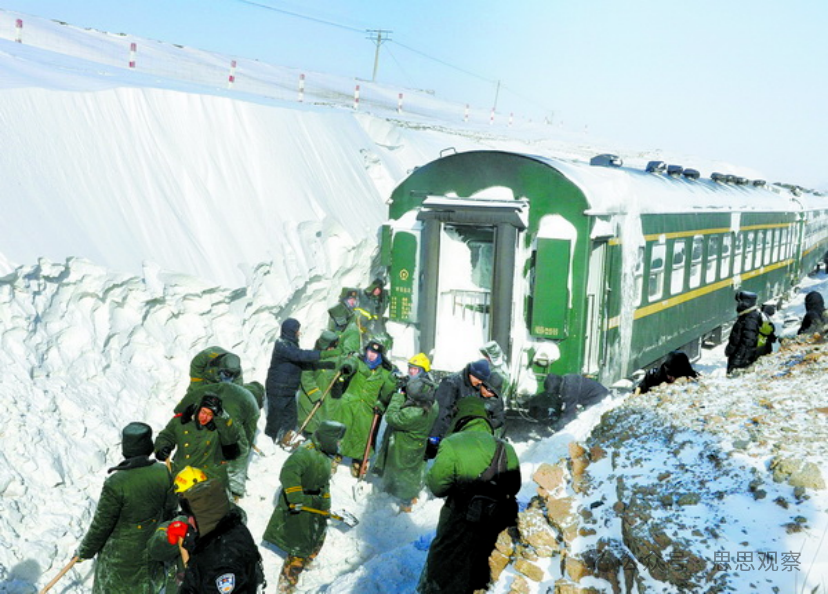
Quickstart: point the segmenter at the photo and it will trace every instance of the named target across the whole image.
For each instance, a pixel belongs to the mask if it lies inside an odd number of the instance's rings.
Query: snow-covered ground
[[[509,129],[459,121],[452,106],[421,97],[431,116],[403,115],[323,105],[330,97],[309,97],[304,104],[130,71],[118,65],[120,58],[95,63],[79,49],[102,44],[99,33],[26,17],[26,34],[61,40],[61,53],[0,37],[0,202],[0,370],[0,401],[5,418],[0,434],[0,593],[35,593],[68,561],[89,524],[107,468],[120,461],[120,429],[131,420],[144,420],[160,431],[186,388],[190,358],[202,348],[218,344],[241,355],[247,380],[263,381],[280,321],[290,315],[304,321],[303,346],[308,347],[326,322],[326,311],[343,285],[366,284],[387,196],[409,170],[437,157],[442,149],[502,148],[583,160],[602,152],[620,153],[630,165],[665,156],[594,143],[546,126],[523,123]],[[720,348],[705,352],[700,383],[674,387],[641,400],[649,409],[672,415],[687,441],[687,460],[705,448],[719,448],[729,458],[715,490],[734,495],[692,507],[687,528],[702,531],[725,522],[722,540],[696,543],[698,554],[712,560],[716,551],[799,551],[802,564],[792,571],[734,570],[729,577],[732,591],[824,592],[828,581],[824,540],[828,505],[824,491],[808,491],[809,498],[795,503],[791,488],[768,481],[766,499],[748,502],[742,484],[753,468],[767,477],[770,458],[781,451],[815,461],[827,477],[824,432],[810,438],[813,427],[825,429],[825,417],[808,411],[825,406],[820,376],[790,372],[783,353],[763,361],[754,374],[725,379]],[[413,513],[400,515],[389,497],[372,488],[366,497],[353,498],[354,479],[342,470],[333,478],[333,503],[358,515],[361,523],[352,530],[332,529],[321,555],[299,584],[304,592],[411,593],[420,572],[442,503],[423,494]],[[535,494],[533,471],[566,456],[571,440],[585,441],[605,410],[632,404],[621,395],[584,415],[554,437],[517,424],[511,434],[522,463],[524,504]],[[260,440],[264,456],[253,456],[249,494],[242,500],[254,537],[260,537],[270,514],[285,453]],[[73,569],[54,591],[66,594],[90,593],[92,566],[87,561]],[[658,443],[628,444],[629,461],[648,456],[652,466],[673,464]],[[672,161],[704,171],[725,170],[749,177],[763,177],[747,168],[676,156]],[[759,439],[740,434],[749,402],[768,411]],[[624,467],[622,459],[614,470],[601,461],[592,468],[596,489]],[[226,62],[207,53],[167,47],[190,63]],[[546,593],[561,572],[550,559],[544,582],[532,584],[533,592]],[[263,548],[268,581],[275,585],[280,560]],[[508,592],[515,571],[509,568],[492,592]],[[801,294],[778,317],[802,315]],[[779,526],[797,515],[803,530],[789,534]],[[327,88],[349,87],[353,82],[330,78]],[[827,294],[825,277],[808,281]],[[654,592],[675,591],[649,580]],[[772,501],[781,497],[792,505],[786,510]],[[616,536],[618,526],[607,525],[603,533]],[[15,14],[0,10],[0,18],[13,21]]]

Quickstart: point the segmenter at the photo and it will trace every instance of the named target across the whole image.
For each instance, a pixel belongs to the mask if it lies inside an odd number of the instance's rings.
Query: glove
[[[155,457],[157,461],[163,462],[167,460],[172,452],[173,447],[169,446],[164,446],[155,452]]]
[[[428,438],[426,446],[425,457],[426,460],[432,459],[436,457],[441,437],[433,436]]]
[[[382,415],[384,414],[384,410],[378,405],[375,405],[373,408],[373,413],[376,415]]]
[[[303,504],[294,504],[289,507],[290,514],[298,514],[302,512],[303,508]]]
[[[170,545],[174,545],[178,543],[179,539],[184,539],[186,536],[189,529],[189,524],[181,521],[174,521],[166,528],[167,538]]]

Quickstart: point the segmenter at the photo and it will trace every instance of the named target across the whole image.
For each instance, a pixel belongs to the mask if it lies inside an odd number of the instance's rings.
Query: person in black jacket
[[[812,334],[816,332],[822,333],[827,322],[828,318],[825,313],[824,300],[820,292],[812,291],[805,296],[805,301],[806,313],[797,334]]]
[[[182,544],[190,556],[178,594],[204,594],[232,592],[236,594],[256,594],[259,585],[265,583],[260,552],[243,520],[241,511],[237,508],[232,508],[224,487],[216,480],[208,480],[192,486],[180,499],[182,509],[188,515],[190,528],[187,532]]]
[[[659,367],[648,370],[637,388],[636,392],[641,394],[646,393],[653,388],[664,383],[672,383],[680,377],[697,378],[698,374],[693,368],[686,353],[682,351],[671,351],[665,358],[663,362]]]
[[[293,438],[297,423],[296,393],[300,383],[302,371],[314,369],[313,364],[321,360],[320,350],[304,350],[299,347],[300,322],[293,318],[288,318],[281,324],[281,336],[275,342],[266,381],[267,415],[265,434],[277,442],[287,446]],[[331,351],[336,356],[339,351]]]
[[[727,374],[730,375],[734,370],[748,367],[754,363],[758,357],[757,348],[760,328],[763,322],[762,317],[757,305],[757,294],[749,291],[741,291],[736,294],[737,306],[737,319],[731,331],[725,353],[728,359],[727,366]]]
[[[526,405],[529,410],[529,416],[540,421],[547,421],[554,430],[559,430],[576,418],[581,411],[600,402],[609,394],[609,390],[599,382],[576,374],[557,375],[553,373],[546,376],[544,383],[544,390],[527,401]]]
[[[430,459],[436,455],[438,445],[448,429],[454,416],[456,403],[463,398],[470,396],[480,397],[480,386],[490,379],[491,371],[488,361],[483,359],[467,364],[463,370],[446,376],[440,383],[436,392],[436,399],[439,406],[439,414],[431,430],[426,455]]]

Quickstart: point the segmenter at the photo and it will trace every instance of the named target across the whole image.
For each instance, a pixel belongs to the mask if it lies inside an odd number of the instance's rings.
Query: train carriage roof
[[[645,213],[663,213],[697,211],[789,211],[804,208],[828,208],[828,201],[825,197],[808,194],[796,197],[787,189],[722,183],[707,179],[690,179],[653,173],[627,167],[603,167],[533,155],[522,155],[557,170],[580,189],[588,202],[587,213],[595,215],[632,212]]]

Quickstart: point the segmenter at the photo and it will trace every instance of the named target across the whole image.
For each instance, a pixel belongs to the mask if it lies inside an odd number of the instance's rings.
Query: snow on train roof
[[[589,204],[586,213],[594,215],[632,212],[645,213],[662,213],[696,211],[788,211],[803,208],[828,208],[828,199],[810,194],[794,197],[790,191],[780,187],[725,184],[708,179],[688,179],[682,176],[674,178],[665,174],[658,174],[625,167],[605,167],[532,155],[524,156],[543,163],[557,170],[582,190]]]

